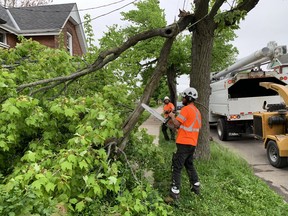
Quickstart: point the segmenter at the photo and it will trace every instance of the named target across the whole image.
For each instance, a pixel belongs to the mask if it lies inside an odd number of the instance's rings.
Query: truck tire
[[[227,126],[224,118],[219,118],[217,122],[217,132],[218,136],[221,141],[226,141],[228,137],[228,135]]]
[[[277,168],[281,168],[287,166],[287,157],[280,157],[279,154],[279,150],[277,145],[275,141],[274,140],[270,140],[267,145],[267,156],[269,161],[271,165]]]

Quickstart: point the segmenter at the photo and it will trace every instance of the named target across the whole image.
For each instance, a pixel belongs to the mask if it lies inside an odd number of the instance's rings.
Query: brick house
[[[48,5],[31,7],[7,8],[0,6],[0,47],[5,48],[15,47],[18,41],[16,36],[21,35],[27,38],[37,41],[42,44],[52,48],[58,48],[64,45],[71,55],[81,55],[86,53],[87,45],[83,28],[77,6],[75,3],[67,3],[69,4]]]

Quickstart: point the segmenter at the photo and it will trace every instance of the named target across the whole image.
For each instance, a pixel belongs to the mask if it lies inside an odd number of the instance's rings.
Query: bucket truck
[[[282,85],[287,85],[288,81],[288,65],[279,65],[279,58],[287,53],[286,46],[278,46],[276,42],[269,42],[267,46],[238,61],[227,68],[217,73],[212,73],[210,78],[211,82],[210,86],[211,92],[209,99],[209,124],[212,125],[217,124],[217,132],[219,139],[224,141],[228,139],[230,136],[242,134],[253,134],[253,113],[264,111],[263,104],[269,104],[271,109],[277,109],[279,105],[284,100],[275,91],[258,86],[260,82],[271,82]],[[268,70],[263,71],[260,66],[267,65]]]

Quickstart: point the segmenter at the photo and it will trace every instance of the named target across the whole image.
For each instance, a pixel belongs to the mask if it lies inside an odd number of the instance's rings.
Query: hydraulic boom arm
[[[276,42],[270,41],[267,45],[267,47],[265,47],[251,54],[246,57],[239,60],[232,65],[225,69],[217,73],[212,75],[211,80],[217,80],[221,78],[221,77],[225,77],[228,74],[237,73],[241,71],[251,69],[257,66],[261,66],[261,64],[267,63],[271,61],[274,58],[278,56],[286,53],[286,46],[278,46]]]

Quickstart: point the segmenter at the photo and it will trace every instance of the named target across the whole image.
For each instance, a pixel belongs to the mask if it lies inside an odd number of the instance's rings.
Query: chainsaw
[[[163,123],[167,125],[167,127],[171,128],[171,129],[175,130],[174,124],[168,121],[172,120],[171,119],[171,117],[164,118],[162,115],[155,110],[147,105],[143,103],[142,102],[141,106],[152,115],[162,122]]]

